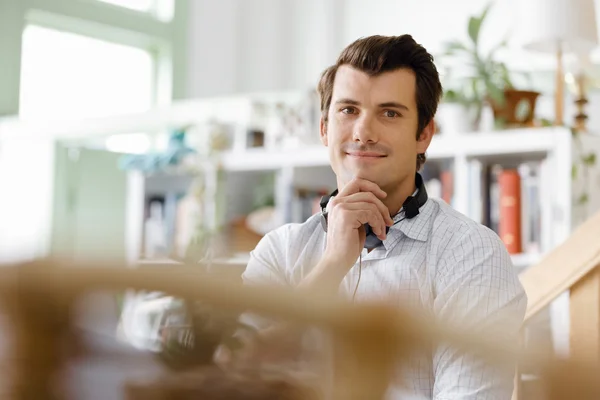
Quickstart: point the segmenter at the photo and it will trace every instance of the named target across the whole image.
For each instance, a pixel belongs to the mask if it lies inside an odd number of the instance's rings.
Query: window
[[[99,1],[116,5],[134,10],[147,12],[151,11],[154,7],[155,0],[97,0]]]
[[[153,14],[159,19],[165,21],[169,21],[173,18],[174,6],[174,0],[96,0],[107,3],[142,12],[145,12]]]
[[[24,119],[36,118],[53,119],[81,119],[147,111],[154,104],[155,94],[155,60],[150,52],[142,49],[33,25],[25,27],[23,35],[22,63],[20,103],[20,117]]]

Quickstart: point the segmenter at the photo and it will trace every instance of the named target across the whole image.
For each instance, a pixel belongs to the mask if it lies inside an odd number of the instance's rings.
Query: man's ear
[[[435,133],[435,123],[433,118],[424,128],[417,140],[417,154],[426,153],[427,148],[428,148]]]
[[[322,143],[326,146],[328,146],[327,129],[327,123],[322,116],[320,119],[320,136]]]

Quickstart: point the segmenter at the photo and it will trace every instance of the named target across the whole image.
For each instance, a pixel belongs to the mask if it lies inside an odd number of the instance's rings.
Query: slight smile
[[[387,156],[379,153],[371,152],[354,151],[352,152],[347,152],[346,154],[351,157],[355,158],[366,159],[370,159],[383,158]]]

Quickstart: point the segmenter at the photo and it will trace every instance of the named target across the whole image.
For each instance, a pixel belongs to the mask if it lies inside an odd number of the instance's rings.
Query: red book
[[[442,189],[442,198],[447,204],[452,204],[453,190],[453,175],[451,170],[445,170],[441,172],[440,177]]]
[[[498,177],[500,217],[499,220],[499,235],[510,254],[522,253],[521,222],[521,179],[517,169],[505,169],[500,172]]]

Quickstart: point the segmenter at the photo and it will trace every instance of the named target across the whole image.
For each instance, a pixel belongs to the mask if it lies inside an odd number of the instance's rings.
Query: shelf
[[[512,262],[515,268],[520,269],[527,268],[539,262],[542,258],[541,254],[531,252],[533,253],[524,253],[511,255]]]
[[[434,137],[427,152],[427,157],[430,161],[451,159],[455,157],[463,156],[469,158],[540,158],[556,148],[559,140],[570,133],[567,128],[533,128],[486,132],[478,132],[448,136],[440,135]],[[228,171],[249,171],[272,170],[287,167],[329,167],[328,149],[324,146],[318,145],[308,145],[308,146],[287,150],[249,149],[244,151],[232,151],[224,153],[221,158],[223,168]]]
[[[221,159],[222,167],[228,171],[248,171],[273,170],[289,166],[294,167],[300,167],[329,166],[329,159],[326,147],[313,145],[291,150],[277,150],[251,149],[244,151],[233,151],[224,153]]]
[[[520,129],[492,132],[485,132],[462,136],[460,143],[465,155],[469,157],[494,156],[500,156],[505,155],[509,156],[520,155],[525,155],[535,153],[546,153],[555,149],[560,140],[566,136],[570,136],[570,132],[568,129],[559,127],[553,127],[549,128],[540,128]]]

